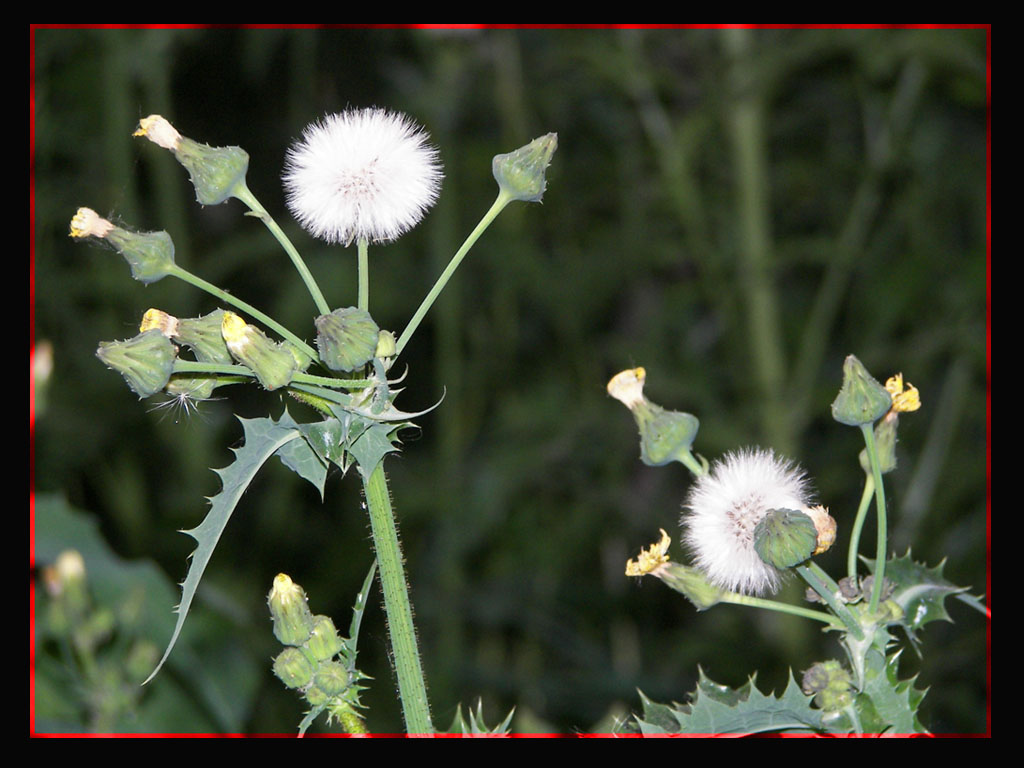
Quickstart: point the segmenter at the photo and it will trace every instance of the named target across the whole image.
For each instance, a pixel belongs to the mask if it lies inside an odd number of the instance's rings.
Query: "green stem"
[[[396,358],[400,354],[434,302],[473,245],[506,205],[513,199],[509,194],[501,191],[493,204],[453,257],[444,271],[425,298],[405,329],[402,333],[396,345]]]
[[[820,611],[804,608],[786,603],[734,593],[721,597],[721,602],[773,610],[816,620],[830,625],[836,629],[843,629],[844,625],[840,619],[830,614]]]
[[[368,476],[363,475],[364,487],[378,563],[399,692],[408,734],[429,735],[433,733],[425,682],[421,665],[396,523],[382,461]]]
[[[177,373],[207,373],[248,376],[253,378],[255,375],[249,368],[239,365],[208,363],[184,360],[176,360],[172,372]],[[292,382],[308,384],[331,388],[354,389],[364,389],[373,383],[365,379],[339,379],[328,377],[324,377],[298,372],[293,375]]]
[[[358,251],[358,298],[357,308],[368,311],[369,294],[368,255],[368,241],[364,238],[360,238],[357,245]]]
[[[169,274],[186,282],[245,312],[276,332],[300,349],[314,361],[320,360],[318,352],[297,336],[272,318],[257,309],[251,305],[233,296],[229,293],[193,274],[175,264],[171,267]]]
[[[857,558],[859,550],[859,542],[862,530],[870,504],[871,497],[874,493],[874,479],[872,475],[867,475],[858,510],[852,529],[847,561],[848,575],[851,580],[856,580],[857,572]]]
[[[858,621],[846,606],[837,599],[838,586],[813,560],[805,564],[796,566],[795,569],[808,584],[829,606],[835,614],[858,640],[863,640],[863,631]]]
[[[258,201],[243,181],[234,189],[234,196],[248,206],[255,216],[261,220],[282,246],[294,264],[319,310],[320,314],[329,314],[331,310],[311,273],[302,258],[288,238],[270,215]]]
[[[861,430],[864,437],[875,486],[875,497],[877,516],[876,556],[873,585],[869,606],[869,615],[876,615],[883,585],[887,548],[887,516],[884,489],[874,437],[873,424],[862,424]]]

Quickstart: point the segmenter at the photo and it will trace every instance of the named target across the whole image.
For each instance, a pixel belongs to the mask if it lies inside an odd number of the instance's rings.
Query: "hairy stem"
[[[429,735],[433,733],[425,682],[420,659],[395,518],[382,461],[367,477],[363,475],[364,487],[378,563],[394,663],[407,731],[411,735]]]

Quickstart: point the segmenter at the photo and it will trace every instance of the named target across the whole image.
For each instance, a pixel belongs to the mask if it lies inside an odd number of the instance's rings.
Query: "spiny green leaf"
[[[276,454],[287,467],[312,484],[320,493],[322,501],[324,497],[324,489],[327,472],[327,462],[321,458],[311,445],[308,439],[290,441],[279,449]],[[305,431],[291,417],[286,409],[278,423],[283,427],[299,429],[305,438]]]
[[[821,711],[811,707],[813,697],[805,695],[790,672],[787,687],[781,696],[760,693],[752,676],[740,689],[731,689],[714,682],[701,671],[697,687],[690,697],[690,703],[683,705],[673,703],[671,706],[653,703],[642,694],[644,717],[636,717],[636,727],[644,734],[667,733],[706,734],[747,734],[774,731],[816,731],[822,728]]]
[[[183,532],[193,537],[199,545],[192,554],[188,573],[182,585],[182,599],[177,609],[178,616],[172,636],[163,656],[155,669],[145,682],[149,682],[159,671],[174,647],[195,595],[201,578],[217,544],[240,498],[262,465],[283,446],[302,435],[297,429],[277,423],[270,418],[246,419],[239,417],[243,427],[244,443],[241,448],[232,449],[236,457],[234,462],[226,468],[212,470],[222,479],[222,491],[209,499],[211,508],[199,527]]]
[[[460,702],[458,706],[455,716],[447,733],[452,734],[460,734],[465,736],[482,735],[507,735],[509,731],[509,725],[516,709],[511,710],[502,722],[493,728],[488,728],[484,720],[482,710],[482,699],[478,699],[476,709],[468,708],[468,722],[463,715]]]
[[[898,662],[900,651],[883,658],[876,651],[867,655],[867,667],[863,691],[857,697],[856,706],[860,713],[862,729],[866,732],[900,734],[927,733],[917,717],[917,708],[927,692],[913,687],[916,677],[901,681],[898,677]]]

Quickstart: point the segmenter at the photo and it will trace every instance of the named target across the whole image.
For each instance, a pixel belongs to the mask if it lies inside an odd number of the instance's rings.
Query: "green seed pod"
[[[306,643],[306,647],[318,661],[329,660],[342,650],[343,643],[330,616],[314,616],[314,625],[310,637]]]
[[[268,596],[268,602],[274,627],[274,635],[283,645],[298,646],[307,641],[313,629],[314,621],[303,589],[292,581],[286,574],[279,574],[275,579],[272,589]]]
[[[142,398],[148,397],[164,389],[170,379],[178,349],[159,330],[154,328],[125,341],[101,342],[96,354],[108,367],[121,373],[132,390]]]
[[[318,332],[317,345],[321,361],[331,370],[348,372],[353,371],[369,362],[376,354],[380,330],[367,311],[353,307],[337,309],[316,319],[315,324]]]
[[[174,266],[174,245],[168,233],[164,231],[144,233],[131,232],[114,226],[106,235],[104,239],[111,243],[126,260],[130,266],[133,278],[147,284],[160,280],[171,272]]]
[[[193,352],[197,361],[215,364],[230,364],[234,362],[222,335],[222,327],[225,310],[217,309],[202,317],[179,319],[173,337],[178,343],[188,346]]]
[[[274,659],[273,670],[275,675],[289,688],[301,688],[307,685],[312,681],[314,673],[313,665],[298,648],[290,647],[285,649]]]
[[[787,509],[770,510],[767,515],[759,521],[754,531],[754,548],[760,558],[768,564],[780,569],[795,566],[809,559],[817,546],[818,533],[813,520],[803,512]]]
[[[502,192],[508,195],[511,199],[529,202],[540,202],[546,187],[546,170],[557,147],[557,134],[549,133],[510,153],[494,156],[492,163],[492,172]]]
[[[246,324],[242,318],[231,312],[224,312],[221,329],[224,341],[232,356],[240,363],[252,370],[265,389],[272,391],[285,386],[290,382],[296,370],[297,364],[295,356],[280,344],[273,342],[260,330],[254,326]]]
[[[650,466],[662,466],[689,453],[699,428],[699,420],[690,413],[667,410],[647,400],[642,391],[646,375],[645,369],[637,368],[623,371],[612,378],[607,387],[609,393],[629,408],[639,429],[641,440],[641,461]]]
[[[349,674],[343,665],[337,662],[323,661],[319,666],[314,678],[315,686],[321,690],[330,697],[338,696],[346,690],[349,684]]]
[[[222,203],[235,194],[236,189],[244,186],[250,156],[239,147],[213,147],[182,137],[177,148],[174,152],[176,158],[188,171],[197,195],[197,201],[204,205],[214,205]]]
[[[851,355],[846,358],[843,367],[843,382],[841,390],[832,405],[832,415],[835,420],[847,425],[856,426],[873,423],[887,413],[892,405],[892,397],[886,388],[871,376],[861,362],[855,356]]]

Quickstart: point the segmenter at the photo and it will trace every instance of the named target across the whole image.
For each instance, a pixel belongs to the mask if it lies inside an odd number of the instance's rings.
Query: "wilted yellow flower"
[[[899,373],[887,380],[885,387],[892,397],[892,410],[898,412],[910,412],[918,410],[921,406],[919,391],[912,385],[908,381],[905,392],[902,373]]]
[[[626,576],[642,576],[648,574],[669,561],[667,551],[671,541],[665,530],[660,528],[662,536],[659,542],[653,543],[649,549],[643,550],[635,561],[631,559],[627,562],[625,572]]]

